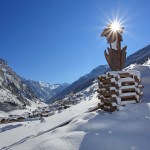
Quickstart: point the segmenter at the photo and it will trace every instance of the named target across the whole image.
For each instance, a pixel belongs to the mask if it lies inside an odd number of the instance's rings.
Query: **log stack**
[[[142,90],[143,86],[141,84],[141,76],[139,71],[134,71],[112,71],[108,72],[105,74],[98,77],[98,81],[99,87],[97,91],[98,93],[98,97],[100,100],[99,107],[103,110],[107,111],[112,112],[118,109],[120,107],[118,106],[123,106],[130,103],[137,103],[141,102],[141,97],[143,94]]]

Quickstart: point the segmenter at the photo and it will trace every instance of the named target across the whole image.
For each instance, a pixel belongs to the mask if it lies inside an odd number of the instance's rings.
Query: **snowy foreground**
[[[98,101],[95,94],[91,100],[86,100],[59,113],[47,118],[42,122],[39,120],[20,122],[5,124],[0,124],[0,149],[5,150],[9,149],[14,150],[149,150],[150,148],[150,103],[131,104],[120,108],[120,111],[112,113],[108,113],[100,111],[88,112],[88,110],[97,105]],[[66,125],[62,124],[66,123]],[[60,127],[60,125],[64,125]]]

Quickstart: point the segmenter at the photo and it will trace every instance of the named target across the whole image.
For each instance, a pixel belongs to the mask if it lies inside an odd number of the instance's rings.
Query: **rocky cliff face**
[[[0,110],[2,110],[6,111],[15,109],[20,108],[24,108],[28,105],[29,107],[33,102],[35,103],[39,101],[34,93],[30,87],[22,80],[20,76],[15,73],[8,65],[6,61],[2,59],[0,59]]]

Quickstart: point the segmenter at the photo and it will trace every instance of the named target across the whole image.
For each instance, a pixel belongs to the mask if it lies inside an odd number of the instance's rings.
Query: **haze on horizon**
[[[125,0],[127,1],[119,0],[81,0],[83,1],[77,0],[76,1],[70,0],[16,0],[0,0],[0,17],[1,21],[0,26],[0,58],[5,59],[13,70],[17,72],[19,75],[28,79],[38,80],[51,83],[61,83],[66,82],[70,83],[89,72],[96,67],[100,65],[107,64],[103,53],[107,46],[106,40],[100,37],[100,33],[101,33],[108,20],[117,17],[121,19],[125,28],[125,32],[123,35],[123,40],[122,45],[128,45],[127,54],[129,55],[150,43],[150,33],[149,29],[150,23],[149,19],[150,17],[150,9],[149,11],[150,1],[144,0]]]

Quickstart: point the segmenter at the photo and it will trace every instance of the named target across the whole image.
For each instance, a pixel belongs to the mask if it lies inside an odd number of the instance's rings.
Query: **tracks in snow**
[[[58,125],[52,128],[45,131],[43,131],[35,135],[31,135],[24,138],[18,141],[17,142],[10,145],[2,148],[1,150],[8,150],[13,147],[23,143],[30,139],[35,138],[44,134],[52,131],[56,129],[67,125],[75,118],[81,115],[81,114],[80,114],[76,116]],[[83,113],[82,114],[86,113],[95,111],[99,109],[99,107],[97,106],[95,107],[94,107],[87,111]]]

